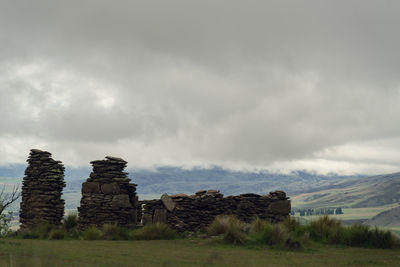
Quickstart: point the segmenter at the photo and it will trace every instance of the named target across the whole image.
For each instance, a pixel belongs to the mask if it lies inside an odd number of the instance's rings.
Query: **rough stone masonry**
[[[243,194],[236,196],[229,196],[224,198],[220,192],[215,190],[201,190],[194,195],[178,194],[169,196],[165,194],[158,200],[141,201],[143,209],[139,215],[142,219],[143,225],[154,223],[166,223],[178,231],[189,231],[193,232],[206,227],[213,221],[216,216],[224,214],[229,215],[234,215],[239,219],[246,222],[251,222],[255,217],[273,222],[279,222],[288,217],[291,209],[291,205],[285,192],[281,191],[276,191],[272,192],[268,195],[259,195],[251,193]]]
[[[61,197],[63,187],[65,187],[64,176],[64,167],[61,161],[56,161],[51,158],[51,153],[32,148],[28,160],[28,166],[25,171],[25,175],[23,179],[22,193],[22,200],[20,206],[20,230],[35,228],[39,223],[46,222],[55,225],[60,225],[64,214],[64,201]]]
[[[136,194],[136,184],[130,183],[127,173],[123,171],[125,169],[127,162],[120,158],[107,156],[105,160],[100,160],[92,161],[93,169],[88,179],[82,185],[82,198],[78,210],[79,214],[78,225],[80,229],[84,229],[90,226],[100,227],[105,224],[117,224],[121,226],[130,226],[136,224],[136,208],[138,200]]]

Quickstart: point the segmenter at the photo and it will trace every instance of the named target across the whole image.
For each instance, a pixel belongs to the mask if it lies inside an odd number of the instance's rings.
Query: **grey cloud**
[[[391,140],[399,135],[400,129],[395,122],[399,120],[400,81],[398,77],[400,70],[400,37],[397,33],[400,4],[396,1],[248,1],[115,1],[16,1],[3,1],[0,5],[0,88],[1,136],[18,140],[30,139],[25,146],[43,143],[50,148],[86,160],[102,149],[112,150],[142,164],[172,163],[176,164],[195,163],[247,164],[255,166],[268,166],[275,162],[328,159],[339,160],[331,153],[321,153],[327,149],[343,155],[333,148],[353,144],[364,147],[364,141],[382,139]],[[144,154],[141,159],[135,153]]]

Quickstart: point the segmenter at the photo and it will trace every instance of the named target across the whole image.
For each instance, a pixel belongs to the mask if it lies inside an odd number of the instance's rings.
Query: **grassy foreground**
[[[400,249],[370,249],[320,245],[312,248],[300,251],[291,251],[279,249],[263,248],[252,248],[244,246],[233,246],[216,243],[211,240],[195,239],[136,241],[112,241],[98,240],[94,241],[76,240],[37,240],[4,238],[0,240],[0,266],[8,267],[15,266],[371,266],[375,265],[392,266],[400,266]]]

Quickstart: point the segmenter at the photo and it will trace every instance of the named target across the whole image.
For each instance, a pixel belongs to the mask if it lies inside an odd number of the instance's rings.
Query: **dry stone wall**
[[[64,167],[61,161],[56,161],[51,158],[51,153],[32,148],[28,160],[28,166],[25,171],[25,175],[23,179],[22,194],[22,200],[20,206],[20,226],[21,230],[34,228],[44,221],[54,225],[60,225],[64,214],[64,207],[65,201],[61,199],[63,186],[65,188],[64,175]]]
[[[120,158],[107,156],[105,160],[100,160],[92,161],[93,169],[88,179],[82,185],[82,196],[80,204],[78,208],[79,216],[79,228],[84,229],[90,226],[95,226],[99,227],[108,223],[115,223],[121,226],[126,226],[135,225],[137,216],[136,212],[138,200],[136,194],[136,184],[131,184],[126,172],[124,172],[127,162]]]
[[[199,191],[194,195],[189,196],[184,194],[178,194],[169,196],[165,194],[158,200],[140,201],[143,207],[141,216],[143,225],[154,223],[167,223],[173,228],[179,231],[195,231],[204,228],[210,224],[217,215],[227,214],[228,215],[234,215],[244,222],[250,222],[256,217],[273,222],[278,222],[282,221],[289,216],[291,208],[290,200],[286,197],[286,193],[282,191],[278,191],[272,192],[268,195],[259,195],[250,193],[237,196],[229,196],[224,198],[220,192],[215,190]]]

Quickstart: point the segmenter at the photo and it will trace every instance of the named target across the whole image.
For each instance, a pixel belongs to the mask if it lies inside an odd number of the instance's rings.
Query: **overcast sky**
[[[162,165],[195,166],[221,165],[233,169],[313,170],[318,172],[359,173],[369,174],[400,171],[400,1],[337,0],[289,1],[184,0],[180,1],[102,1],[98,0],[62,1],[0,0],[0,165],[25,162],[31,147],[52,151],[53,157],[71,166],[86,166],[92,160],[111,155],[124,157],[132,168]]]

